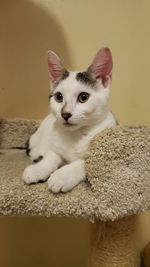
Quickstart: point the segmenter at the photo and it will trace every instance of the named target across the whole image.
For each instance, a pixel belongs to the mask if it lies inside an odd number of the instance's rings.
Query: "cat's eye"
[[[81,92],[78,96],[78,100],[81,104],[82,103],[86,102],[89,98],[90,94],[86,92]]]
[[[56,102],[61,103],[63,100],[63,96],[60,92],[56,92],[54,95],[54,97],[56,101]]]

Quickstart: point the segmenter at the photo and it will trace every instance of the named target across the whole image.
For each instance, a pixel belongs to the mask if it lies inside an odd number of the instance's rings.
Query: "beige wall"
[[[149,53],[150,41],[149,29],[150,21],[149,11],[150,9],[150,0],[139,1],[135,0],[75,0],[32,0],[28,1],[22,0],[0,0],[0,116],[5,117],[43,118],[48,112],[48,100],[49,89],[46,60],[46,50],[51,49],[58,53],[68,68],[79,69],[83,69],[87,67],[95,53],[101,46],[109,46],[112,51],[114,60],[113,83],[113,89],[110,103],[110,107],[116,115],[119,121],[123,124],[150,124],[150,107],[149,103],[150,95],[150,77],[149,73],[150,67]],[[11,232],[9,229],[9,243],[5,242],[6,250],[6,254],[11,251],[13,246],[17,248],[19,255],[22,255],[20,246],[17,247],[17,241],[21,234],[21,229],[27,233],[32,233],[31,220],[28,221],[26,226],[18,222],[9,224],[7,220],[4,225],[5,220],[1,220],[1,229],[5,228],[6,234],[11,224],[14,233],[11,239]],[[143,235],[142,246],[150,237],[150,227],[149,225],[150,215],[146,214],[141,219]],[[34,260],[32,266],[36,266],[40,261],[36,253],[37,243],[34,250],[34,243],[37,240],[34,235],[32,243],[33,255],[38,261]],[[49,251],[52,246],[51,235],[48,231],[46,244],[49,244]],[[44,248],[41,248],[41,255],[45,255],[45,266],[49,263],[48,253],[44,254]],[[6,260],[2,267],[14,266],[17,267],[17,264],[11,265]],[[50,221],[45,221],[46,229],[51,226]],[[56,221],[55,232],[60,224]],[[70,228],[74,232],[74,227],[70,224]],[[26,250],[26,245],[22,246],[22,250]],[[43,235],[46,235],[46,230],[43,229]],[[23,239],[27,241],[25,234]],[[32,256],[27,253],[28,257]],[[33,226],[35,222],[33,219]]]

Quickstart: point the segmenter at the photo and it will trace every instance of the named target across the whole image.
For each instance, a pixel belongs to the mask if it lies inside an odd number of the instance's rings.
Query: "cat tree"
[[[141,256],[142,260],[142,264],[144,264],[140,267],[150,267],[150,242],[149,242],[144,249],[141,254],[142,258]]]
[[[49,192],[46,183],[39,184],[32,186],[25,185],[21,178],[24,168],[29,164],[29,160],[24,151],[26,141],[33,131],[34,132],[38,125],[38,121],[18,120],[7,120],[1,119],[0,124],[0,216],[10,215],[17,216],[21,215],[30,216],[66,216],[87,218],[90,222],[91,232],[91,258],[90,267],[131,267],[135,266],[136,251],[135,246],[135,234],[137,218],[137,214],[146,210],[150,209],[150,127],[128,127],[117,126],[116,128],[107,130],[96,136],[92,142],[85,158],[87,177],[87,182],[81,184],[68,193],[55,195]]]

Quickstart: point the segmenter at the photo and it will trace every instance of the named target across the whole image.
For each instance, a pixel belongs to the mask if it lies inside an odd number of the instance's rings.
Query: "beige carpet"
[[[8,120],[0,119],[0,211],[0,215],[21,215],[64,216],[83,217],[92,220],[98,218],[104,221],[109,220],[114,220],[129,215],[141,212],[150,208],[150,127],[133,127],[117,126],[116,128],[107,130],[100,134],[92,141],[90,149],[86,156],[86,168],[88,180],[78,186],[70,192],[65,194],[61,193],[56,195],[48,191],[47,183],[41,183],[34,185],[25,185],[21,178],[24,168],[29,164],[30,160],[26,155],[24,150],[25,144],[32,132],[34,132],[39,122],[27,120]]]

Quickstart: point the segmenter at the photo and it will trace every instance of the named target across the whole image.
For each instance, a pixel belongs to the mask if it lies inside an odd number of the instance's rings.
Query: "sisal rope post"
[[[137,266],[136,263],[136,241],[135,237],[136,221],[136,216],[128,217],[114,221],[110,221],[103,223],[99,221],[91,225],[91,258],[90,267],[133,267]]]
[[[150,241],[144,249],[141,256],[142,256],[143,266],[146,267],[150,267]]]

